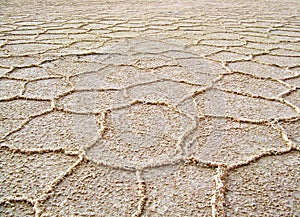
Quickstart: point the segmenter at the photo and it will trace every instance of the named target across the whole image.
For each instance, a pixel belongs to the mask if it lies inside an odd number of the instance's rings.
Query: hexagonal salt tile
[[[137,209],[139,199],[138,192],[138,184],[134,172],[130,172],[94,165],[90,163],[84,163],[56,187],[52,197],[41,205],[45,211],[41,216],[54,216],[58,215],[67,216],[74,216],[78,215],[83,216],[87,215],[90,216],[118,216],[122,215],[129,216],[133,214]]]
[[[144,212],[145,216],[212,216],[210,203],[215,187],[214,178],[215,172],[211,169],[205,168],[201,168],[194,166],[174,165],[176,166],[169,166],[150,169],[145,171],[143,177],[146,184],[146,188],[147,200]]]
[[[226,201],[225,205],[226,215],[229,216],[280,216],[299,216],[299,192],[300,154],[297,152],[292,152],[284,155],[266,157],[242,167],[236,169],[230,173],[227,182],[227,192],[225,196]]]
[[[139,103],[133,105],[117,109],[107,114],[103,124],[106,130],[102,138],[93,146],[86,151],[88,157],[96,161],[103,162],[101,161],[113,162],[119,165],[125,164],[132,167],[148,165],[154,162],[169,160],[180,152],[180,148],[176,145],[185,131],[190,128],[191,122],[183,114],[171,107],[163,104],[147,103]]]

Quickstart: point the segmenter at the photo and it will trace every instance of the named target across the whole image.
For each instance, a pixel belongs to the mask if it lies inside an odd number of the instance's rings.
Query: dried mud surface
[[[299,2],[286,0],[254,1],[208,1],[204,0],[162,1],[93,1],[81,0],[59,1],[2,0],[0,4],[0,210],[0,216],[37,216],[41,217],[68,216],[300,216],[300,103],[300,37]]]

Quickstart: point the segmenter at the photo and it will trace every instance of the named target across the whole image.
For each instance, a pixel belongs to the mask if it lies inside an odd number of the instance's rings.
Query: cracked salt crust
[[[191,0],[162,2],[156,1],[111,1],[100,4],[95,1],[76,0],[56,2],[50,0],[42,2],[13,0],[1,3],[0,40],[0,186],[0,215],[7,216],[216,216],[298,216],[299,198],[299,112],[299,36],[296,1],[240,1],[233,3],[221,1],[195,1]]]

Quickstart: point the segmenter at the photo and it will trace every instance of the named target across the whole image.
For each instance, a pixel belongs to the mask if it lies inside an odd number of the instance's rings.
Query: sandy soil
[[[42,217],[71,216],[300,216],[300,102],[300,37],[299,2],[286,0],[226,1],[217,0],[123,1],[52,0],[40,1],[18,0],[2,1],[0,3],[0,210],[0,216],[38,216]]]

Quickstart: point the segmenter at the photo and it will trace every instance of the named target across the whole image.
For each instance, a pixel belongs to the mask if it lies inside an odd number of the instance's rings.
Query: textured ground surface
[[[300,216],[300,118],[299,114],[300,100],[300,24],[297,1],[282,0],[230,1],[213,0],[153,1],[90,1],[84,0],[56,1],[8,1],[0,0],[0,210],[0,216],[233,216]]]

